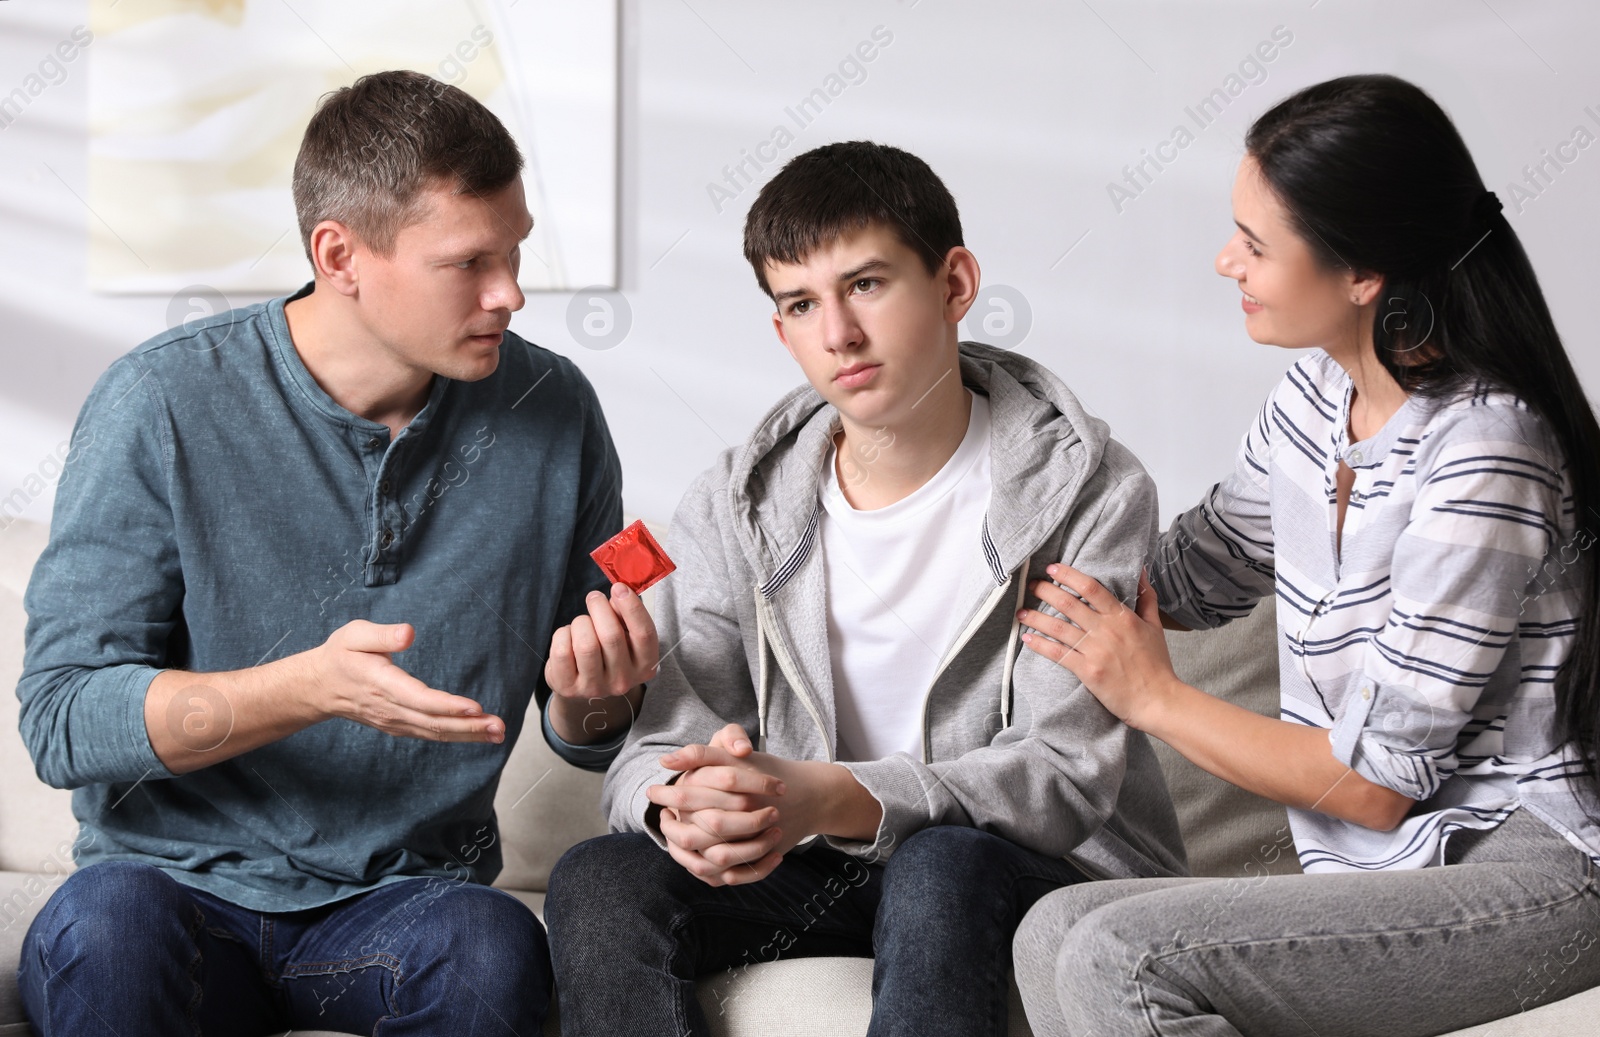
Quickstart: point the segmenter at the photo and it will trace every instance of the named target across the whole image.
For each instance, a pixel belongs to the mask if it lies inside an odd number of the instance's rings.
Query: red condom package
[[[591,552],[591,556],[609,580],[625,584],[636,593],[641,594],[677,568],[645,526],[641,519],[636,521]]]

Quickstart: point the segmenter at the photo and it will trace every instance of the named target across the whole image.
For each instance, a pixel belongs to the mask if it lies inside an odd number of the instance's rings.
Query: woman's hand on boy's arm
[[[1108,710],[1134,729],[1149,730],[1149,715],[1160,710],[1179,681],[1170,659],[1156,594],[1145,573],[1140,574],[1136,606],[1132,609],[1096,580],[1065,564],[1047,566],[1051,581],[1037,581],[1031,589],[1037,598],[1061,614],[1061,618],[1027,608],[1017,613],[1021,624],[1039,632],[1022,635],[1022,640],[1032,651],[1071,670]]]
[[[1047,570],[1057,584],[1042,580],[1032,589],[1066,619],[1027,609],[1018,614],[1022,623],[1040,632],[1023,638],[1032,651],[1076,673],[1086,689],[1120,720],[1169,744],[1201,768],[1236,785],[1280,803],[1325,814],[1380,831],[1393,830],[1416,804],[1402,793],[1370,781],[1333,756],[1327,730],[1265,717],[1189,686],[1177,677],[1168,654],[1155,592],[1142,574],[1136,610],[1127,606],[1091,577],[1067,565],[1054,565]]]

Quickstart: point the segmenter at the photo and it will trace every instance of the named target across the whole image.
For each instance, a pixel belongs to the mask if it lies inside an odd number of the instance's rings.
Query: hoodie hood
[[[984,531],[984,548],[996,584],[1003,583],[1065,519],[1086,481],[1100,465],[1110,435],[1105,423],[1089,414],[1066,385],[1047,368],[1026,357],[978,342],[959,343],[959,361],[963,385],[988,397],[992,414],[991,444],[992,494]],[[737,539],[765,595],[772,595],[809,552],[816,532],[819,481],[840,415],[808,384],[789,392],[763,417],[747,441],[735,453],[726,490]]]

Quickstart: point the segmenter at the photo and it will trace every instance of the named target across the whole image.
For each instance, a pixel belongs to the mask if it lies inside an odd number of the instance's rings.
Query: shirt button
[[[380,539],[380,548],[388,548],[393,541],[394,537],[391,529],[385,528],[382,532]]]
[[[1366,700],[1370,700],[1371,696],[1371,687],[1362,687],[1360,692],[1363,699]]]
[[[378,449],[381,445],[381,440],[377,437],[372,437],[367,441],[366,445],[368,449]]]
[[[391,482],[386,479],[381,481],[380,482],[378,488],[380,494],[385,496],[389,494],[391,489]]]
[[[1360,465],[1363,461],[1363,456],[1361,451],[1357,450],[1352,450],[1348,456],[1351,463],[1355,465]]]

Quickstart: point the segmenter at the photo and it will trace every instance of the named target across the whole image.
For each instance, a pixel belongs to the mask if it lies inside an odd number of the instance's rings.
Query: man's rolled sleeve
[[[541,725],[545,741],[556,755],[566,762],[582,769],[603,773],[609,769],[611,763],[619,753],[627,737],[628,729],[624,728],[612,738],[603,742],[579,745],[567,742],[555,731],[549,716],[549,699],[541,710]]]

